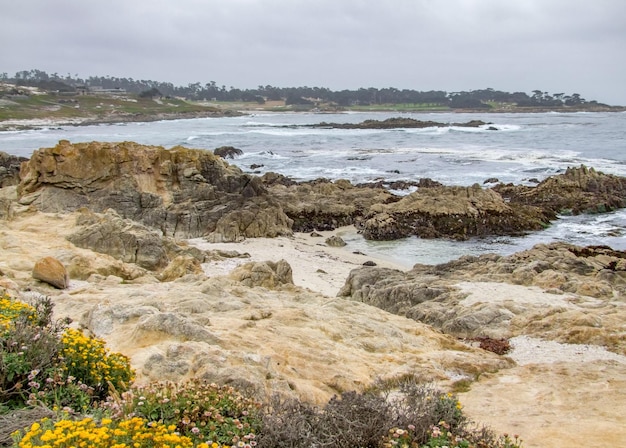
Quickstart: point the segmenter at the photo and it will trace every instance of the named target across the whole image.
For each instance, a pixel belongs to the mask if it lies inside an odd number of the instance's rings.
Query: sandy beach
[[[365,253],[354,253],[345,247],[332,247],[325,244],[326,239],[334,235],[339,236],[356,233],[356,229],[350,225],[331,231],[322,231],[316,232],[319,236],[313,236],[307,233],[295,233],[293,237],[261,238],[248,239],[237,243],[209,243],[201,238],[191,239],[188,243],[202,249],[213,250],[235,251],[241,254],[250,254],[245,258],[233,258],[222,261],[214,261],[203,266],[205,273],[209,276],[227,275],[231,270],[240,265],[252,261],[278,261],[282,259],[286,260],[292,268],[294,284],[333,298],[342,287],[350,271],[369,261],[376,263],[376,266],[402,270],[407,269],[399,263],[371,256]]]

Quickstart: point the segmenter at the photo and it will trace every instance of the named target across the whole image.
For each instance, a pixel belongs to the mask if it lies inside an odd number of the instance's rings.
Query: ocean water
[[[167,147],[179,145],[210,150],[220,146],[234,146],[244,151],[243,155],[231,161],[246,172],[258,174],[274,171],[298,180],[309,180],[322,177],[334,180],[343,178],[355,183],[382,180],[416,180],[430,178],[448,185],[482,184],[489,179],[528,185],[564,171],[567,167],[585,165],[607,173],[626,176],[626,113],[465,114],[457,113],[418,114],[385,112],[324,114],[304,113],[259,113],[240,117],[212,118],[89,126],[64,126],[37,130],[0,132],[0,151],[28,157],[38,148],[53,146],[62,138],[75,142],[96,141],[130,141]],[[408,239],[390,242],[368,242],[357,235],[346,235],[348,248],[391,259],[408,266],[417,263],[436,264],[463,256],[493,252],[507,254],[552,241],[566,241],[581,245],[604,244],[619,250],[626,250],[626,210],[601,215],[562,217],[546,230],[521,237],[499,237],[463,241]],[[381,120],[398,116],[448,123],[460,123],[480,119],[490,124],[477,128],[451,127],[439,128],[378,130],[356,130],[312,128],[305,126],[322,122],[356,123],[369,119]]]

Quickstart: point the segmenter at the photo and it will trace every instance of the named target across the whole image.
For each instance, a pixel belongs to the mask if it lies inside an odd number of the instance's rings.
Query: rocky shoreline
[[[409,375],[451,390],[467,383],[470,389],[459,396],[469,416],[501,432],[520,433],[527,447],[559,447],[571,442],[592,446],[617,446],[626,436],[626,364],[623,328],[626,317],[626,254],[606,247],[583,248],[561,243],[541,246],[509,256],[466,257],[438,266],[417,265],[408,270],[388,262],[333,246],[346,228],[380,239],[410,235],[464,239],[474,235],[522,232],[545,225],[564,209],[572,213],[601,212],[625,206],[626,179],[578,166],[534,186],[446,187],[424,179],[415,193],[400,199],[380,185],[356,186],[344,181],[295,182],[274,173],[259,177],[246,174],[209,151],[145,146],[130,142],[73,144],[63,141],[53,148],[41,148],[29,160],[0,156],[0,290],[28,301],[45,294],[53,299],[56,317],[70,317],[76,325],[106,340],[110,347],[129,356],[142,382],[160,378],[175,381],[196,377],[243,388],[262,398],[275,392],[319,403],[341,391],[360,390],[377,379],[391,379]],[[464,341],[478,336],[509,340],[514,348],[509,356],[497,355]]]

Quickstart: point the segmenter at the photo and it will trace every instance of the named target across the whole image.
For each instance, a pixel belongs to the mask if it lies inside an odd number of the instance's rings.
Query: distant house
[[[122,96],[127,94],[126,90],[122,88],[114,88],[110,89],[104,88],[100,86],[90,86],[86,88],[88,93],[99,95]]]

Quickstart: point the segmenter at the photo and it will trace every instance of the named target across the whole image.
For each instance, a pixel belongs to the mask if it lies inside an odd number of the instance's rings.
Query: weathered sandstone
[[[564,243],[554,243],[549,245],[539,245],[530,250],[505,257],[491,254],[478,257],[465,257],[449,263],[435,266],[417,265],[408,272],[388,269],[362,267],[352,271],[339,295],[376,306],[429,324],[460,337],[488,336],[498,338],[527,334],[564,342],[604,345],[617,353],[626,354],[626,343],[623,338],[623,323],[626,319],[626,253],[605,247],[582,248]]]
[[[20,204],[31,204],[43,212],[66,212],[85,207],[99,213],[111,208],[122,216],[160,230],[164,235],[181,238],[210,235],[214,241],[233,241],[248,237],[271,236],[291,233],[291,223],[279,206],[268,194],[259,179],[244,174],[236,167],[229,165],[211,152],[177,147],[167,150],[161,147],[140,145],[128,142],[114,144],[93,142],[76,144],[61,140],[56,147],[37,150],[28,162],[23,163],[18,191]]]

